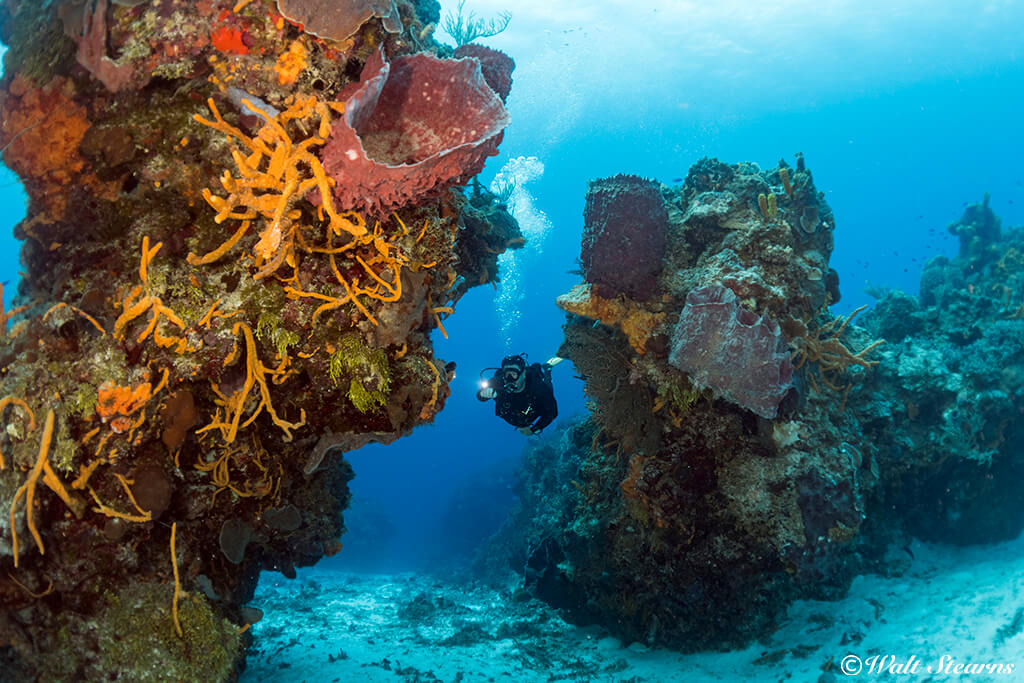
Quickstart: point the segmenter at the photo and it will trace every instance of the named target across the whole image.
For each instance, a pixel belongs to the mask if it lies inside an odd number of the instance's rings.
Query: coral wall
[[[17,226],[24,268],[14,309],[0,314],[0,669],[16,678],[47,680],[231,680],[241,666],[259,610],[247,604],[261,570],[288,575],[340,549],[351,472],[343,453],[373,441],[388,443],[429,422],[444,407],[453,366],[436,357],[430,339],[467,288],[496,279],[498,253],[523,243],[517,225],[490,194],[453,187],[450,179],[468,180],[481,165],[448,158],[445,182],[423,183],[434,171],[418,169],[418,186],[395,193],[402,171],[360,190],[367,202],[357,207],[334,202],[346,169],[322,158],[369,58],[455,70],[448,88],[481,90],[492,153],[507,119],[500,97],[487,88],[478,58],[451,59],[429,36],[438,5],[372,4],[316,36],[282,17],[273,0],[163,0],[128,2],[0,2],[1,38],[9,45],[0,95],[0,150],[29,193],[29,216]],[[366,126],[387,119],[391,144],[401,148],[406,135],[399,103],[384,96],[361,115]],[[317,3],[288,2],[291,11],[316,11]],[[387,205],[374,215],[353,210]]]

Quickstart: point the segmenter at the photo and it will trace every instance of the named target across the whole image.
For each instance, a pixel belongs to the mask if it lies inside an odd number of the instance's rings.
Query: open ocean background
[[[471,289],[445,324],[450,339],[435,334],[436,355],[459,364],[452,395],[435,423],[390,446],[369,446],[346,455],[356,472],[344,551],[319,566],[384,571],[416,570],[443,562],[490,530],[512,499],[512,477],[498,475],[502,463],[514,463],[529,440],[493,416],[493,405],[476,402],[477,373],[509,353],[525,353],[540,362],[557,352],[564,315],[553,302],[575,284],[586,181],[619,173],[638,174],[676,185],[701,156],[770,167],[800,151],[835,213],[837,225],[832,266],[840,273],[842,297],[837,314],[873,300],[864,291],[868,284],[916,293],[921,266],[932,256],[955,254],[956,242],[945,227],[987,192],[1004,226],[1024,225],[1024,102],[1024,3],[1011,0],[880,1],[666,2],[656,4],[615,1],[580,3],[522,0],[511,3],[469,0],[464,9],[487,18],[507,9],[513,16],[507,32],[481,42],[510,54],[518,62],[508,106],[514,122],[480,180],[487,183],[513,159],[506,172],[522,174],[512,207],[530,240],[526,248],[503,260],[501,286]],[[24,214],[24,196],[12,173],[0,167],[0,274],[8,307],[18,279],[18,249],[11,230]],[[585,412],[582,387],[568,362],[554,371],[561,417]],[[488,484],[486,500],[473,499],[473,476]]]

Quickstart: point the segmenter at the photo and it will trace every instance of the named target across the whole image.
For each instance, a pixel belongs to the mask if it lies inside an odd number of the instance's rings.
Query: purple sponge
[[[635,301],[648,301],[656,292],[665,249],[668,214],[658,185],[650,180],[630,175],[619,175],[590,182],[584,210],[584,230],[581,247],[581,261],[585,279],[594,285],[594,292],[602,298],[611,299],[621,294]]]
[[[672,346],[669,363],[688,374],[699,387],[712,389],[714,393],[765,418],[776,418],[779,403],[791,384],[793,369],[778,325],[766,316],[760,316],[740,306],[736,295],[728,288],[721,286],[707,286],[690,291],[672,337]]]

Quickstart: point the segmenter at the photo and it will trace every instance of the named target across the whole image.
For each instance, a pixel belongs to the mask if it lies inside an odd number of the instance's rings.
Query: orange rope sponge
[[[47,412],[44,424],[44,431],[36,464],[31,470],[28,478],[16,492],[12,502],[9,521],[12,534],[12,553],[14,557],[14,564],[17,569],[19,562],[19,545],[15,528],[15,518],[17,506],[23,495],[26,500],[26,523],[42,555],[45,555],[45,551],[41,536],[35,524],[32,513],[35,500],[36,485],[46,462],[52,438],[54,422],[54,414],[52,409]]]
[[[170,540],[170,550],[174,580],[174,593],[172,603],[172,617],[177,635],[183,638],[183,633],[178,616],[178,601],[180,593],[180,580],[177,562],[176,549],[176,522],[173,522]]]
[[[246,378],[242,387],[230,396],[226,396],[219,391],[219,387],[212,385],[219,398],[215,400],[218,407],[210,424],[196,431],[197,435],[215,429],[219,430],[224,442],[230,444],[235,440],[239,429],[249,426],[265,408],[273,421],[284,433],[286,442],[292,439],[291,431],[306,424],[306,410],[301,410],[299,422],[289,422],[279,417],[273,406],[266,377],[275,377],[289,371],[268,369],[259,359],[252,330],[246,323],[239,321],[233,325],[232,334],[237,335],[241,332],[246,352]],[[249,393],[258,384],[260,389],[260,401],[255,410],[242,423],[241,419]],[[226,359],[225,365],[235,361],[241,352],[236,339],[235,347]]]
[[[262,117],[265,123],[254,139],[225,121],[212,99],[207,101],[214,120],[195,115],[195,120],[224,134],[243,145],[250,153],[247,157],[237,150],[232,151],[238,177],[225,170],[220,183],[228,194],[224,198],[207,189],[203,191],[204,200],[218,213],[214,219],[218,224],[228,219],[241,220],[242,224],[230,239],[205,256],[189,254],[188,262],[193,265],[207,264],[224,255],[247,232],[252,220],[263,218],[264,227],[253,250],[259,269],[255,276],[258,280],[271,275],[286,263],[295,267],[297,263],[294,252],[301,211],[292,207],[297,200],[316,190],[321,197],[320,216],[326,214],[330,229],[336,234],[347,233],[355,238],[366,234],[365,223],[357,213],[337,213],[333,206],[331,190],[333,183],[310,148],[324,144],[330,129],[331,112],[338,110],[340,104],[322,102],[313,97],[290,98],[288,108],[276,117],[271,117],[244,98],[241,103]],[[319,117],[316,134],[296,144],[285,128],[288,121]]]

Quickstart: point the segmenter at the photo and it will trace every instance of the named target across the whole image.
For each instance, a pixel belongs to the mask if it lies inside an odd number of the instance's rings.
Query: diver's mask
[[[526,364],[525,359],[521,356],[509,356],[504,359],[498,377],[502,383],[504,390],[511,393],[518,393],[524,390],[526,381]]]

